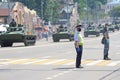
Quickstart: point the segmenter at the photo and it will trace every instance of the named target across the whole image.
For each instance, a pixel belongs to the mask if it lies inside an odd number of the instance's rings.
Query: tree
[[[113,8],[109,13],[110,16],[113,17],[120,17],[120,6]]]
[[[60,13],[60,11],[62,7],[61,2],[66,2],[63,0],[10,0],[13,1],[17,1],[21,2],[27,6],[28,6],[28,8],[36,10],[38,15],[39,15],[41,18],[43,13],[43,16],[44,20],[49,21],[55,22],[56,23],[58,21]],[[93,15],[96,13],[92,13],[96,10],[94,9],[99,9],[101,5],[106,3],[108,1],[106,0],[74,0],[73,1],[78,3],[78,10],[80,17],[84,17],[86,12],[85,11],[86,6],[87,5],[88,5],[89,12],[89,15],[93,14]],[[86,3],[86,1],[89,3],[87,4],[86,5]],[[44,3],[42,7],[42,2]]]
[[[60,8],[61,7],[60,2],[62,0],[10,0],[12,1],[16,1],[14,2],[18,1],[21,2],[27,6],[28,8],[36,10],[38,15],[39,15],[41,18],[42,16],[45,21],[49,21],[53,22],[51,21],[55,22],[53,21],[57,22],[58,21]]]
[[[78,11],[81,17],[82,17],[86,16],[85,12],[86,13],[85,9],[87,9],[87,13],[89,16],[89,17],[93,18],[96,14],[97,12],[98,14],[101,8],[101,5],[106,3],[108,1],[106,0],[73,0],[77,2],[78,2]]]

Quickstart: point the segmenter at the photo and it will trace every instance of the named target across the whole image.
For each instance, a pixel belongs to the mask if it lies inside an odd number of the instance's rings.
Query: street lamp
[[[88,0],[86,0],[86,12],[87,18],[86,23],[88,26]]]

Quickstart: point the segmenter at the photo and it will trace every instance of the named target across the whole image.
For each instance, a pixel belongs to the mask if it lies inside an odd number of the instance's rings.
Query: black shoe
[[[81,66],[79,67],[75,67],[78,68],[84,68]]]
[[[111,60],[111,58],[107,58],[109,57],[105,58],[103,59],[105,60]]]
[[[112,59],[108,57],[107,60],[111,60]]]

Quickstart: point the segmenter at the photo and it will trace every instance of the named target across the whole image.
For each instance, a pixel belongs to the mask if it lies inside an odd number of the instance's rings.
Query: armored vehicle
[[[108,30],[114,32],[115,32],[115,25],[109,25],[109,26]]]
[[[117,25],[116,23],[115,28],[116,29],[119,31],[120,28],[118,23]]]
[[[26,29],[27,28],[21,25],[20,25],[16,27],[11,27],[11,26],[7,28],[7,30],[5,33],[1,33],[0,37],[0,41],[1,47],[9,47],[13,45],[13,43],[18,42],[22,42],[26,45],[25,46],[35,45],[36,40],[36,36],[34,31],[32,32],[30,32]]]
[[[74,34],[69,30],[68,29],[68,28],[63,26],[59,26],[59,28],[58,28],[56,33],[53,33],[52,37],[54,42],[59,42],[61,38],[62,39],[69,39],[69,41],[75,40],[74,39]]]
[[[100,33],[103,33],[104,28],[103,24],[102,26],[98,26],[98,28],[100,31]]]
[[[95,35],[97,36],[95,37],[100,36],[100,32],[99,29],[93,26],[89,27],[87,27],[84,31],[84,37],[88,37],[88,35]]]

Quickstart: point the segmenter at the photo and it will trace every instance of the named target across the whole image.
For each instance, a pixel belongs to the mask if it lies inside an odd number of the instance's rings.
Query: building
[[[0,23],[7,24],[9,24],[12,19],[13,19],[18,23],[16,24],[20,24],[23,25],[32,30],[34,28],[32,27],[41,26],[39,24],[39,20],[37,19],[39,19],[37,14],[36,11],[32,10],[31,10],[26,6],[19,2],[8,2],[4,1],[6,2],[0,2]]]
[[[120,0],[108,0],[108,1],[105,8],[105,13],[107,13],[115,7],[120,6]]]
[[[15,4],[16,3],[9,3],[9,4],[6,2],[0,2],[0,23],[5,23],[5,24],[9,23],[10,16],[10,12],[11,12]]]
[[[7,24],[8,20],[8,18],[9,14],[8,9],[0,9],[0,23],[4,23]]]
[[[66,5],[61,9],[60,13],[61,13],[59,21],[60,24],[64,24],[68,26],[68,25],[71,26],[77,25],[77,23],[79,19],[79,15],[77,11],[77,3],[70,3]]]

